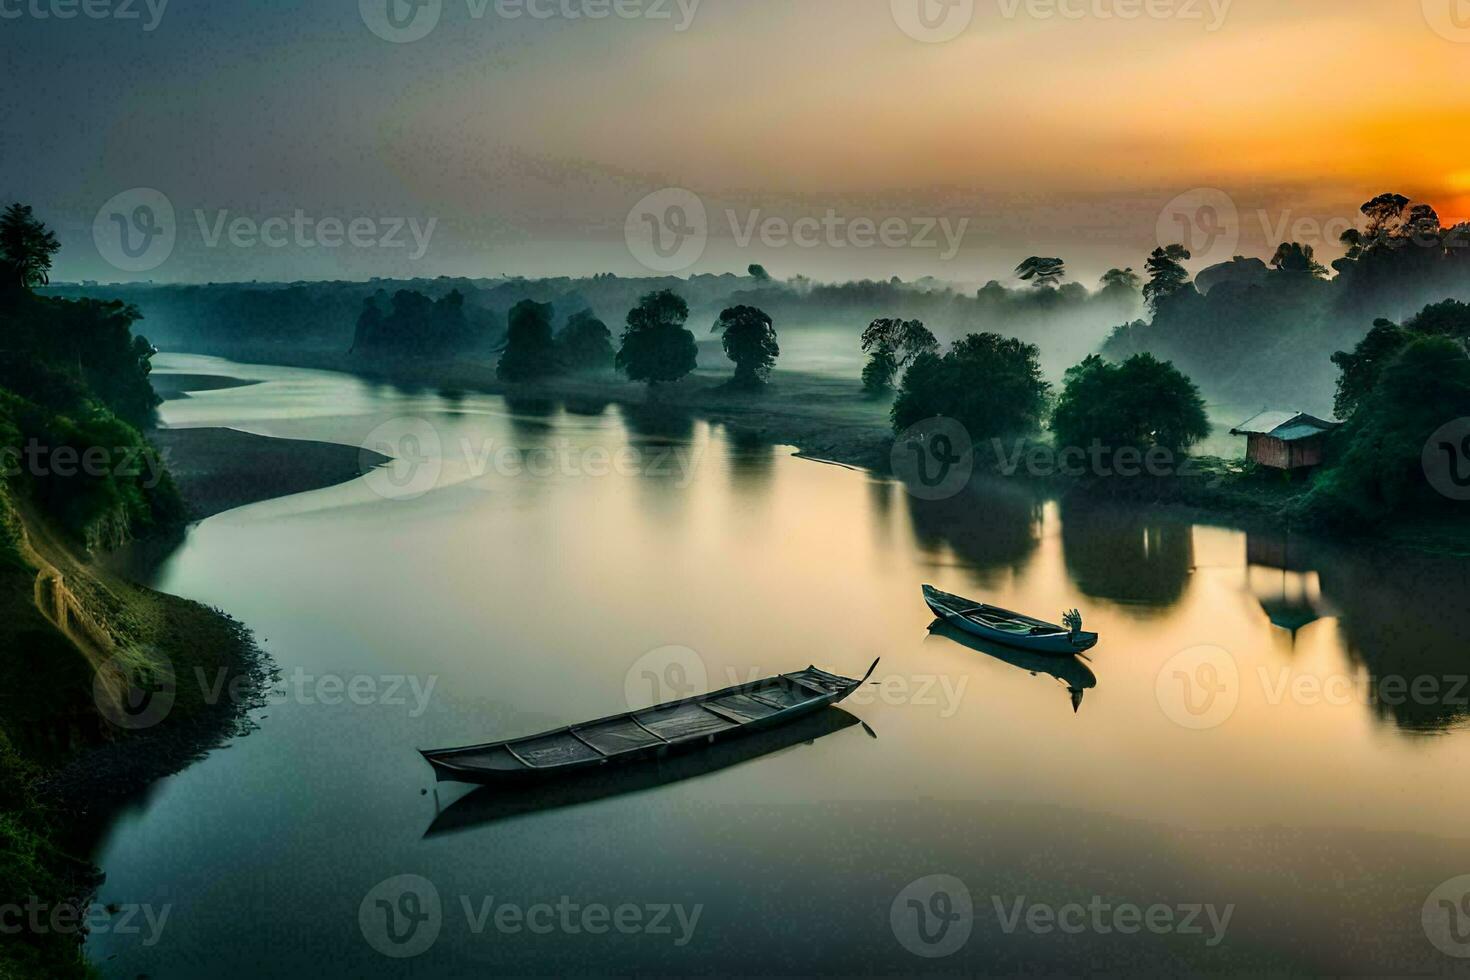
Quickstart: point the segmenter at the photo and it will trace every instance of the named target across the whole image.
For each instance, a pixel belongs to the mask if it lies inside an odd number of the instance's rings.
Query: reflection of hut
[[[1299,412],[1265,411],[1233,428],[1231,435],[1247,435],[1247,456],[1251,461],[1263,466],[1289,471],[1317,466],[1323,461],[1326,436],[1341,424]]]
[[[1317,572],[1298,555],[1293,553],[1289,536],[1253,534],[1247,534],[1247,577],[1250,589],[1274,626],[1290,632],[1294,640],[1298,631],[1322,617],[1321,587]]]

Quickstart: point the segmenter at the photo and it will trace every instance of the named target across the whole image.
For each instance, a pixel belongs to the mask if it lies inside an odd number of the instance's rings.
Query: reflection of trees
[[[1018,570],[1031,559],[1040,542],[1041,502],[1023,487],[991,481],[977,481],[965,490],[947,499],[931,501],[904,494],[909,509],[916,543],[927,552],[940,552],[947,546],[957,557],[978,570],[1009,568]]]
[[[610,403],[607,399],[590,396],[579,396],[565,400],[564,407],[568,414],[580,417],[598,418],[604,415]]]
[[[774,462],[774,446],[758,433],[739,427],[727,427],[725,432],[730,451],[729,462],[732,483],[739,489],[759,489],[769,484]]]
[[[687,412],[678,408],[654,403],[639,404],[625,404],[621,406],[622,419],[632,442],[640,441],[636,437],[663,442],[678,443],[687,443],[692,440],[694,432],[694,420]]]
[[[544,440],[553,430],[555,424],[551,421],[557,410],[557,402],[551,399],[519,397],[505,397],[505,403],[510,413],[509,418],[510,425],[518,437],[538,443]]]
[[[1194,562],[1192,526],[1151,517],[1141,510],[1064,498],[1060,503],[1062,552],[1067,570],[1084,594],[1090,597],[1126,602],[1168,606],[1178,601],[1184,593]]]
[[[1393,554],[1390,561],[1381,556],[1349,555],[1325,549],[1316,557],[1324,594],[1339,612],[1340,626],[1349,659],[1369,671],[1375,694],[1369,701],[1378,717],[1392,720],[1403,730],[1426,732],[1443,730],[1470,719],[1470,684],[1463,680],[1470,675],[1470,651],[1466,628],[1470,621],[1470,562],[1424,555]],[[1417,697],[1413,692],[1416,680],[1424,686]]]

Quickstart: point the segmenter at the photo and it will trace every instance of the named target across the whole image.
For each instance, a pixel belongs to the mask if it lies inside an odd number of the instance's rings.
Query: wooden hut
[[[1266,411],[1233,428],[1230,434],[1247,436],[1247,457],[1258,465],[1289,471],[1313,467],[1322,464],[1327,434],[1340,425],[1305,413],[1281,411]]]

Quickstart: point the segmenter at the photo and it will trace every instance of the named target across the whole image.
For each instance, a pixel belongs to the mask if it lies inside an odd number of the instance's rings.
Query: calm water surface
[[[159,369],[226,374],[265,382],[167,403],[165,422],[360,445],[374,432],[418,461],[336,488],[248,507],[201,523],[155,573],[155,586],[221,607],[254,628],[281,668],[284,694],[258,713],[259,730],[155,788],[110,824],[95,857],[108,875],[100,900],[170,908],[159,939],[96,933],[88,950],[107,976],[196,977],[213,970],[276,976],[470,976],[559,972],[776,973],[1258,971],[1443,974],[1461,967],[1432,943],[1439,885],[1470,870],[1465,673],[1470,578],[1463,563],[1357,557],[1329,545],[1160,520],[990,487],[939,504],[916,500],[893,482],[734,439],[721,428],[599,405],[515,404],[496,397],[388,388],[340,375],[170,355]],[[808,664],[857,677],[879,656],[878,680],[852,699],[809,739],[695,778],[613,785],[596,801],[522,800],[434,784],[415,750],[529,733]],[[1076,604],[1103,639],[1086,664],[1033,661],[930,632],[921,582],[1051,617]],[[1191,906],[1231,909],[1226,928],[1138,930],[1106,913],[1066,932],[1014,910],[1089,906],[1166,906],[1178,926]],[[393,878],[419,875],[439,899],[405,903]],[[544,918],[515,930],[514,912],[561,903],[579,911]],[[624,932],[579,915],[629,905]]]

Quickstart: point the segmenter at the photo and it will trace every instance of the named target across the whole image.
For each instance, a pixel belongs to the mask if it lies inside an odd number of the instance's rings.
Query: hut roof
[[[1231,430],[1231,435],[1265,435],[1288,442],[1314,437],[1337,428],[1341,423],[1324,420],[1306,413],[1282,411],[1265,411],[1238,425]]]

